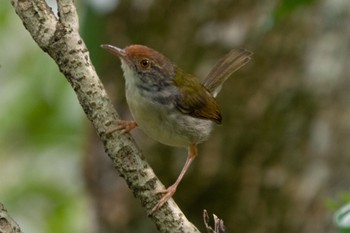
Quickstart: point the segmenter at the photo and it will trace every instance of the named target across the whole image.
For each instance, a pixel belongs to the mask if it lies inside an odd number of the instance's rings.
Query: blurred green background
[[[88,205],[81,173],[82,150],[85,142],[85,136],[87,131],[85,119],[74,93],[71,89],[53,61],[34,42],[16,14],[9,1],[2,1],[0,9],[0,199],[25,232],[86,232],[86,220],[90,217],[84,213],[88,213]]]
[[[203,231],[202,210],[206,209],[224,220],[229,232],[271,233],[276,232],[322,233],[337,232],[332,220],[332,213],[344,202],[341,196],[349,194],[350,180],[350,91],[350,59],[350,0],[282,0],[278,1],[260,0],[242,1],[216,0],[170,1],[146,0],[90,0],[77,2],[82,34],[97,71],[123,119],[131,118],[124,96],[124,84],[119,61],[98,46],[107,43],[122,47],[135,43],[147,45],[163,53],[183,69],[203,78],[219,58],[235,47],[242,47],[254,52],[254,60],[226,83],[218,98],[223,114],[223,127],[216,127],[211,139],[199,146],[199,155],[182,182],[174,198],[190,220]],[[154,226],[112,166],[84,115],[73,91],[49,56],[41,51],[24,27],[8,1],[4,1],[0,9],[0,200],[25,232],[155,232]],[[156,173],[166,186],[173,183],[180,171],[186,158],[186,150],[164,146],[148,138],[139,129],[132,133]],[[47,1],[55,10],[54,1]]]

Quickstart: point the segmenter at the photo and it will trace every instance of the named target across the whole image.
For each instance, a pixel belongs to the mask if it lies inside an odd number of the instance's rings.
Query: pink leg
[[[118,120],[117,123],[117,125],[112,127],[109,130],[108,128],[107,134],[114,133],[112,132],[118,131],[120,130],[122,134],[127,133],[131,132],[130,131],[138,126],[136,122],[132,120],[128,121],[129,120]]]
[[[173,196],[176,191],[177,187],[181,181],[183,177],[187,171],[190,165],[194,159],[197,155],[197,148],[195,144],[193,144],[189,146],[188,151],[188,156],[184,166],[182,170],[175,183],[169,187],[165,190],[158,192],[164,194],[164,195],[154,207],[151,211],[150,214],[152,214],[157,210]]]

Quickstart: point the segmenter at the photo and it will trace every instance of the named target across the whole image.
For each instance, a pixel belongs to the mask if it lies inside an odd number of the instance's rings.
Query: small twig
[[[219,219],[215,214],[213,214],[214,222],[214,229],[210,226],[209,225],[209,218],[208,214],[206,210],[204,210],[203,213],[203,218],[205,226],[208,232],[209,233],[226,233],[226,231],[223,220]]]

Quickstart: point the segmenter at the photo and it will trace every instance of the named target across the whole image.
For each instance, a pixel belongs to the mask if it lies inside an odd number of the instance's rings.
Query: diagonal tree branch
[[[86,115],[93,125],[97,133],[105,146],[105,150],[113,162],[115,167],[133,192],[136,198],[140,200],[143,207],[149,212],[157,202],[159,197],[155,193],[165,188],[155,175],[153,171],[144,158],[130,135],[115,134],[111,135],[105,134],[109,126],[118,119],[118,115],[106,93],[102,84],[95,71],[90,59],[88,50],[79,34],[79,22],[73,0],[58,0],[58,19],[53,13],[44,0],[11,0],[12,4],[25,27],[39,46],[50,55],[73,88],[82,107]],[[197,228],[191,223],[187,219],[172,199],[166,205],[156,212],[150,217],[161,232],[199,232]]]

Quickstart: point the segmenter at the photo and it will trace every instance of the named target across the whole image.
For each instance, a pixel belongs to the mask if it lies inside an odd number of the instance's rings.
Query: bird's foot
[[[116,123],[117,124],[108,129],[107,134],[110,134],[116,131],[120,131],[122,134],[129,133],[130,131],[138,126],[136,122],[132,120],[120,120],[116,121]]]
[[[151,214],[152,214],[159,209],[159,208],[163,206],[163,204],[167,202],[174,194],[176,192],[177,186],[178,185],[174,184],[172,185],[166,189],[161,191],[158,191],[157,194],[163,194],[163,196],[153,208],[150,213]]]

